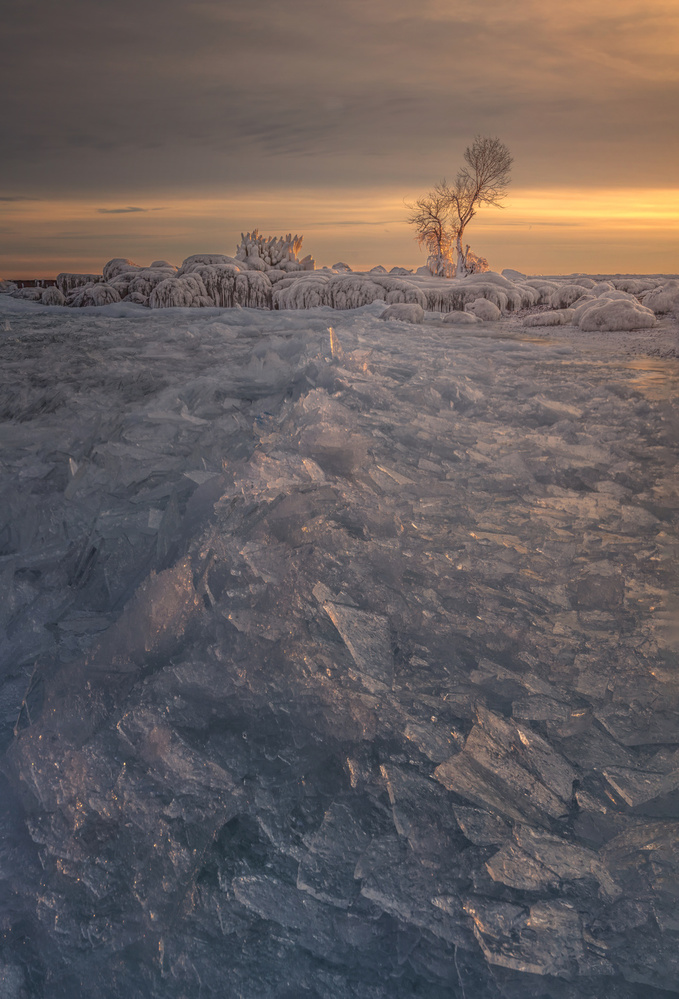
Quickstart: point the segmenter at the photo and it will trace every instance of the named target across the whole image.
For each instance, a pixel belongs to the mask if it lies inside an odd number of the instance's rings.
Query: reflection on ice
[[[15,997],[127,996],[360,997],[520,997],[657,999],[676,990],[679,877],[679,688],[676,671],[676,371],[671,362],[600,360],[572,345],[507,337],[502,330],[392,324],[371,306],[343,315],[329,342],[329,313],[169,312],[123,318],[39,312],[12,320],[11,341],[3,342],[0,524],[2,809],[0,994]]]

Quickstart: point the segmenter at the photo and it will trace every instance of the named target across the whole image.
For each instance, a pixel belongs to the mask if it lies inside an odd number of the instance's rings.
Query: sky
[[[426,259],[406,221],[408,205],[443,178],[453,179],[475,135],[497,136],[513,153],[512,182],[503,208],[481,209],[464,238],[496,271],[508,266],[529,273],[673,273],[679,270],[679,9],[678,0],[513,0],[417,0],[58,0],[17,0],[4,11],[0,44],[3,155],[0,162],[0,277],[50,277],[67,270],[99,272],[108,259],[121,255],[144,265],[158,258],[177,263],[194,252],[234,252],[242,232],[256,227],[267,235],[304,234],[304,248],[321,265],[344,261],[354,268],[422,265]]]

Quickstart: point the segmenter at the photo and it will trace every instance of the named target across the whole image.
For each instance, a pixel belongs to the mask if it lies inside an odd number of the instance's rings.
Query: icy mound
[[[577,283],[567,283],[556,288],[549,297],[548,304],[555,309],[563,309],[570,306],[588,292],[588,286],[584,284]],[[589,287],[593,287],[593,282]]]
[[[501,315],[500,309],[490,301],[483,298],[477,299],[467,307],[477,318],[483,321],[497,321]]]
[[[475,315],[470,312],[452,311],[442,315],[442,321],[448,324],[457,325],[478,325],[481,320]]]
[[[390,320],[394,319],[402,322],[413,323],[422,323],[424,320],[424,309],[419,304],[413,304],[397,303],[391,305],[381,314],[380,318],[384,320]]]
[[[660,314],[664,314],[670,312],[675,312],[679,313],[679,281],[675,280],[670,280],[643,295],[642,301],[643,305],[650,309],[655,313]]]
[[[545,312],[527,316],[523,319],[523,326],[528,327],[567,325],[575,322],[575,310],[571,309],[558,310]]]
[[[647,309],[635,302],[622,299],[608,299],[603,297],[597,302],[591,303],[578,315],[577,322],[580,328],[585,331],[592,331],[599,330],[606,331],[643,329],[652,327],[657,323],[652,310]]]

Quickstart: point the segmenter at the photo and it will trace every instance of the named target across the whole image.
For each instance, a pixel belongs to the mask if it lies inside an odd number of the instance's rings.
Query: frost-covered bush
[[[386,301],[386,290],[381,284],[366,277],[356,274],[339,274],[331,279],[329,289],[331,300],[328,304],[337,310],[358,308],[376,301]]]
[[[272,304],[274,309],[306,309],[329,305],[331,300],[329,289],[330,279],[328,275],[314,272],[292,279],[283,279],[278,282],[272,292]]]
[[[338,272],[352,273],[352,268],[347,264],[343,262],[339,262],[332,265],[332,269]]]
[[[108,283],[113,278],[122,273],[142,269],[141,266],[136,264],[130,260],[125,258],[113,258],[104,265],[103,272],[103,282]]]
[[[575,324],[575,310],[571,309],[559,310],[544,312],[528,316],[524,318],[523,323],[524,327],[551,326]]]
[[[385,267],[381,265],[376,265],[370,269],[369,273],[372,275],[387,275],[387,271]]]
[[[67,297],[66,304],[71,307],[103,306],[121,301],[121,296],[115,288],[106,283],[99,283],[77,288]]]
[[[389,305],[387,308],[379,317],[384,320],[396,320],[409,323],[419,324],[424,321],[424,310],[419,304],[407,304],[402,302]]]
[[[500,275],[513,282],[520,281],[524,281],[527,277],[527,275],[514,269],[510,268],[504,268]]]
[[[389,274],[392,275],[402,275],[404,276],[412,274],[412,269],[408,269],[399,266],[395,266],[390,269]]]
[[[236,259],[247,263],[249,267],[260,269],[260,263],[264,265],[261,269],[276,268],[285,263],[298,263],[303,270],[314,270],[314,263],[310,255],[300,261],[298,255],[303,242],[303,236],[289,234],[284,237],[263,237],[256,228],[250,233],[241,234],[241,241],[236,251]]]
[[[101,274],[90,274],[61,272],[56,279],[56,287],[66,296],[73,290],[78,287],[84,287],[85,285],[99,283],[105,280]]]
[[[127,303],[140,305],[148,307],[149,303],[149,297],[142,294],[138,292],[133,292],[133,293],[126,295],[123,300]]]
[[[415,303],[426,309],[426,295],[418,286],[400,277],[389,275],[374,274],[370,277],[373,282],[383,288],[385,292],[385,300],[387,304],[398,303]]]
[[[236,275],[233,294],[233,304],[238,306],[259,309],[272,309],[272,285],[266,274],[258,271],[242,271]]]
[[[41,304],[51,306],[65,306],[65,296],[58,287],[50,286],[43,290],[40,298]]]
[[[217,254],[194,254],[185,259],[177,272],[177,276],[192,272],[206,265],[211,266],[221,266],[230,265],[240,271],[243,262],[229,255],[215,253]]]
[[[11,293],[12,297],[23,300],[32,301],[40,301],[42,294],[42,288],[27,287],[22,288],[17,288],[17,290]]]
[[[202,293],[208,297],[214,305],[224,308],[232,307],[235,303],[234,299],[236,278],[241,272],[240,268],[231,263],[222,264],[218,263],[211,264],[207,263],[194,262],[187,270],[178,272],[177,278],[194,276],[200,280],[204,289]]]
[[[490,268],[487,259],[477,255],[470,249],[468,249],[465,257],[465,261],[467,270],[470,275],[489,272]]]
[[[483,321],[496,321],[500,319],[501,314],[501,310],[492,302],[484,298],[478,298],[468,308],[477,318]]]
[[[18,290],[18,286],[14,282],[7,280],[0,280],[0,294],[12,295]]]
[[[212,300],[208,298],[203,282],[196,273],[179,277],[168,278],[158,283],[151,292],[149,298],[149,307],[154,308],[187,307],[199,306],[205,303],[213,304]]]
[[[533,288],[539,295],[537,302],[533,303],[537,305],[548,304],[552,294],[558,287],[558,282],[546,281],[542,279],[527,279],[521,287]]]
[[[671,280],[646,293],[642,299],[643,305],[658,314],[662,314],[670,312],[679,312],[679,281],[675,280]]]
[[[603,298],[591,304],[579,317],[578,326],[585,331],[622,331],[649,328],[656,324],[655,316],[651,310],[629,300],[610,300]]]
[[[153,262],[149,265],[151,269],[158,268],[163,268],[170,269],[176,272],[179,269],[174,265],[165,260],[158,260]]]
[[[569,307],[583,295],[587,293],[588,289],[584,285],[577,283],[569,283],[559,286],[553,291],[549,298],[548,303],[553,309],[563,309]]]
[[[176,272],[171,268],[152,268],[141,268],[131,274],[127,285],[126,294],[130,294],[136,292],[148,297],[156,286],[167,279],[175,276]]]
[[[442,317],[442,321],[448,324],[455,325],[478,325],[482,321],[473,314],[474,313],[459,311],[450,311]]]

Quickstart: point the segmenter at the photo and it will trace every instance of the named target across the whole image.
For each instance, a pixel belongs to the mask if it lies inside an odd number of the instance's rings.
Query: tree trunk
[[[459,232],[456,236],[456,251],[457,255],[456,266],[456,277],[465,277],[468,273],[466,263],[466,251],[463,251],[461,242],[463,233]]]

